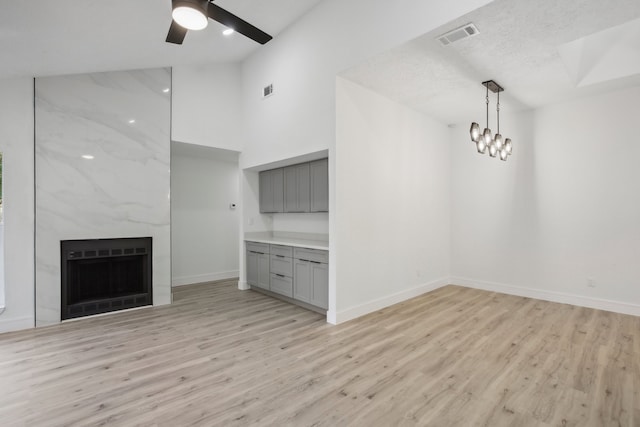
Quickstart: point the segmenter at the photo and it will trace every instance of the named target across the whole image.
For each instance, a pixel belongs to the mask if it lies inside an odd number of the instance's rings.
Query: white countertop
[[[329,250],[329,245],[328,241],[311,240],[286,237],[277,237],[245,237],[245,241],[270,244],[275,244],[296,247],[324,250]]]

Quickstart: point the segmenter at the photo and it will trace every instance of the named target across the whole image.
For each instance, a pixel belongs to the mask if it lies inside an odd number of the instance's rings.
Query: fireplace
[[[152,237],[132,238],[79,240],[66,240],[61,242],[61,320],[143,306],[152,304]]]

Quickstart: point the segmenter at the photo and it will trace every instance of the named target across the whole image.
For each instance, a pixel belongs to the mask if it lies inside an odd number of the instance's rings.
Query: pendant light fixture
[[[493,80],[489,80],[482,83],[486,88],[486,127],[482,133],[480,133],[480,125],[474,121],[471,125],[470,132],[471,140],[475,143],[478,153],[483,154],[488,150],[490,157],[495,157],[499,155],[500,160],[506,161],[508,156],[512,154],[512,142],[510,138],[503,139],[500,129],[500,118],[499,120],[500,108],[499,95],[504,89]],[[489,126],[489,90],[497,94],[497,104],[496,108],[497,116],[497,131],[494,137]]]

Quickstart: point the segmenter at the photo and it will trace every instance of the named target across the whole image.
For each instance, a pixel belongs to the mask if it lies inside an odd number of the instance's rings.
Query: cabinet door
[[[309,212],[310,206],[310,167],[308,163],[295,165],[284,168],[284,212]]]
[[[284,212],[284,187],[283,168],[271,170],[272,194],[273,194],[272,201],[272,212],[279,213]]]
[[[312,289],[311,304],[326,309],[328,308],[328,265],[314,262],[310,262],[310,274],[312,285]]]
[[[264,171],[259,173],[259,209],[261,213],[268,213],[273,212],[273,183],[272,178],[271,171]]]
[[[259,173],[259,205],[261,213],[275,213],[284,211],[284,195],[283,168],[265,171]]]
[[[293,296],[295,299],[309,303],[311,302],[312,288],[310,269],[310,262],[295,259],[294,262],[294,289]]]
[[[267,254],[257,254],[257,275],[256,286],[264,289],[269,290],[270,284],[270,278],[269,255]]]
[[[255,286],[258,280],[258,255],[256,252],[248,251],[246,253],[246,264],[247,284],[252,285],[250,286]]]
[[[329,193],[328,170],[328,159],[324,159],[310,163],[310,212],[328,212],[329,208]]]

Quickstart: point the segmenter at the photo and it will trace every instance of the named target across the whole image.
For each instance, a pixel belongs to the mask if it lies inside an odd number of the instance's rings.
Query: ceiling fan
[[[269,35],[261,30],[213,3],[212,0],[172,0],[172,22],[165,42],[177,44],[182,44],[188,30],[199,30],[203,29],[207,26],[209,18],[218,22],[233,30],[238,32],[251,39],[261,44],[265,44],[273,38]]]

